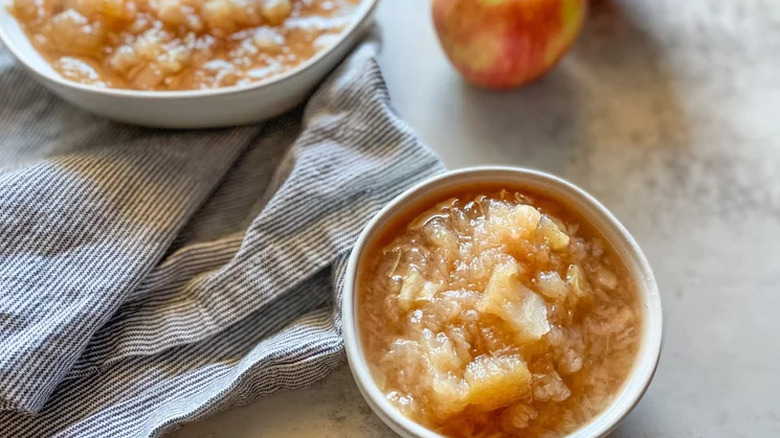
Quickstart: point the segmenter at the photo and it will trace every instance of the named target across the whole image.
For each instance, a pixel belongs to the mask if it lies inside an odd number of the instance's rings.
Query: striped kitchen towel
[[[56,99],[26,78],[0,47],[0,437],[155,437],[179,423],[196,419],[281,389],[301,388],[323,377],[343,359],[338,297],[347,255],[364,222],[384,204],[409,185],[442,169],[441,163],[394,114],[375,58],[376,42],[365,42],[323,83],[305,107],[261,125],[226,130],[171,132],[122,126],[93,117]]]

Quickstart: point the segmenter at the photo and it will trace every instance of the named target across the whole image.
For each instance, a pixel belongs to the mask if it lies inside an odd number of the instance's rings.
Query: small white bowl
[[[589,422],[568,436],[568,438],[588,438],[603,437],[613,430],[639,401],[653,377],[660,354],[662,335],[662,313],[660,297],[652,271],[643,253],[629,233],[609,211],[594,198],[579,188],[557,177],[534,170],[506,167],[476,167],[447,172],[419,183],[397,197],[380,211],[367,225],[356,242],[348,264],[342,301],[343,317],[343,332],[349,364],[360,391],[374,412],[392,429],[404,438],[444,438],[440,435],[404,416],[388,401],[371,376],[363,351],[358,328],[356,291],[355,286],[362,255],[385,225],[417,204],[448,190],[468,188],[471,184],[505,185],[513,188],[524,187],[563,202],[596,227],[612,245],[627,267],[637,286],[643,310],[643,327],[642,342],[633,368],[626,382],[609,407]]]
[[[83,84],[68,80],[59,75],[35,49],[15,18],[8,11],[6,1],[0,0],[0,40],[35,79],[55,94],[73,104],[98,115],[121,122],[153,127],[172,128],[207,128],[239,125],[270,118],[290,109],[305,99],[319,82],[329,73],[359,40],[371,22],[378,0],[363,0],[358,8],[352,21],[334,44],[295,68],[276,76],[252,84],[203,90],[167,91],[145,91],[103,88]]]

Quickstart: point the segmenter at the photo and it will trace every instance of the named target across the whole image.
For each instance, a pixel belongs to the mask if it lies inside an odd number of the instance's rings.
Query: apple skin
[[[506,89],[518,87],[539,77],[553,67],[575,40],[581,29],[587,12],[588,0],[433,0],[432,8],[434,25],[441,44],[450,61],[468,82],[487,88]]]

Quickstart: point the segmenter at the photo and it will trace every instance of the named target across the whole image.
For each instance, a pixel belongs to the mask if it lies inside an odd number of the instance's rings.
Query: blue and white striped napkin
[[[0,52],[0,437],[155,437],[181,422],[190,421],[277,390],[301,388],[327,375],[342,359],[338,297],[346,257],[363,224],[379,208],[407,186],[442,169],[441,163],[393,113],[375,58],[376,44],[370,41],[361,46],[325,81],[303,109],[258,126],[198,132],[170,132],[122,126],[96,118],[59,101],[25,77],[3,48]]]

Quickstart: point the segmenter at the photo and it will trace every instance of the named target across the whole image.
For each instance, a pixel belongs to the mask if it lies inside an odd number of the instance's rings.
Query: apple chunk
[[[410,267],[402,280],[402,284],[400,292],[398,296],[398,301],[402,308],[406,310],[410,309],[414,302],[429,302],[438,291],[438,285],[428,280],[422,275],[418,269],[414,267]]]
[[[532,375],[520,355],[498,356],[480,355],[469,363],[464,374],[464,380],[468,386],[468,390],[465,396],[465,403],[483,410],[491,410],[508,405],[517,401],[531,390]]]
[[[522,284],[520,280],[520,268],[516,262],[506,262],[495,266],[484,292],[477,306],[478,311],[494,315],[505,321],[523,338],[529,340],[537,340],[550,331],[550,325],[547,318],[547,309],[543,298]]]

